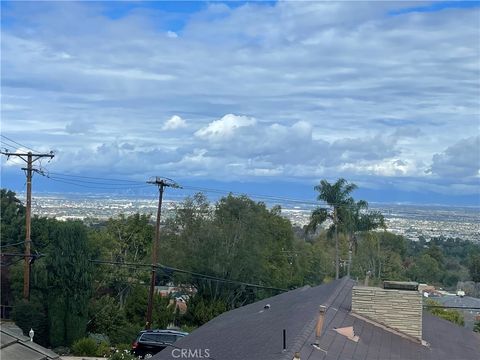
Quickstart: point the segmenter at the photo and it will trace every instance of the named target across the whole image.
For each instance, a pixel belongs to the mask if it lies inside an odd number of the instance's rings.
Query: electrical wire
[[[112,190],[116,190],[136,189],[144,187],[149,187],[149,184],[137,184],[133,185],[123,184],[114,184],[95,182],[80,180],[71,179],[67,180],[65,178],[53,176],[49,176],[48,174],[43,171],[36,170],[36,172],[41,175],[53,181],[86,188],[95,189]],[[91,184],[106,185],[104,186],[99,186],[85,185],[87,184]]]
[[[84,176],[72,174],[65,173],[51,172],[47,172],[52,175],[68,177],[79,178],[91,179],[96,180],[115,181],[137,183],[145,184],[145,182],[141,181],[134,180],[130,180],[114,178],[104,178],[100,177]]]
[[[430,305],[424,304],[423,307],[430,308],[435,308],[452,309],[463,309],[476,310],[480,310],[480,307],[474,307],[456,306],[450,306],[434,305]]]
[[[39,153],[39,152],[33,149],[18,142],[4,135],[0,135],[3,138],[11,142],[12,143],[16,144],[21,147],[25,148],[32,151],[32,152],[36,152]]]
[[[16,243],[10,244],[0,244],[0,246],[1,248],[15,246],[23,244],[25,244],[25,242],[29,242],[32,243],[32,240],[28,240],[28,241],[23,240]]]
[[[226,195],[230,194],[238,196],[244,195],[254,199],[273,201],[288,203],[293,203],[316,206],[330,206],[334,205],[349,206],[351,205],[342,203],[336,204],[331,204],[324,202],[316,201],[316,202],[304,199],[299,199],[279,196],[260,194],[255,194],[244,192],[233,191],[221,189],[210,188],[191,186],[182,186],[183,190],[217,194],[222,195]],[[75,182],[81,183],[106,185],[105,181],[111,181],[131,183],[140,186],[142,186],[146,183],[141,181],[115,178],[108,178],[87,176],[55,172],[48,172],[46,176],[53,179],[54,178],[59,180]],[[103,182],[97,182],[85,180],[80,179],[100,180]],[[114,185],[124,185],[122,184],[111,184]],[[68,179],[73,178],[75,179]]]
[[[152,267],[168,271],[188,274],[198,278],[204,278],[210,280],[221,282],[230,283],[249,287],[258,288],[283,292],[289,291],[285,289],[249,283],[235,280],[227,279],[222,278],[204,274],[202,274],[186,270],[163,265],[159,264],[155,265],[138,263],[124,262],[119,262],[99,260],[95,260],[91,259],[90,262],[98,264],[114,265],[125,266]]]

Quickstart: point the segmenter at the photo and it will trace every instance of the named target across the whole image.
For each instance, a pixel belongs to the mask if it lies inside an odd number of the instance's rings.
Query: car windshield
[[[142,334],[141,341],[149,342],[164,343],[171,343],[175,342],[176,338],[176,336],[171,334],[148,333]]]

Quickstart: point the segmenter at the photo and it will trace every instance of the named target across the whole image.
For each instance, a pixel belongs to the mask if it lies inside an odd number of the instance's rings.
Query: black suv
[[[136,356],[142,357],[146,359],[151,357],[179,339],[189,334],[185,332],[176,331],[172,330],[145,330],[140,332],[136,339],[133,343],[131,352]]]

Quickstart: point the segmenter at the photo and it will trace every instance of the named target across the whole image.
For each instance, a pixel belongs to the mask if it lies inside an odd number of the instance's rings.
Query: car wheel
[[[149,359],[153,357],[154,356],[150,353],[148,353],[144,355],[144,359]]]

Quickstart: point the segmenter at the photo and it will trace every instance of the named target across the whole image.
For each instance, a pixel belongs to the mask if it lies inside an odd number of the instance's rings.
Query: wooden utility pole
[[[335,270],[336,276],[335,274],[335,279],[339,279],[339,246],[338,241],[339,243],[338,236],[338,214],[337,209],[334,205],[333,212],[333,216],[335,235]]]
[[[166,187],[179,188],[181,187],[170,179],[162,178],[156,176],[154,180],[147,181],[147,183],[157,185],[159,190],[159,197],[157,213],[155,232],[155,237],[152,246],[152,261],[151,278],[149,296],[148,300],[146,320],[145,329],[150,329],[152,325],[152,319],[153,305],[155,285],[156,273],[156,269],[158,262],[158,255],[160,235],[160,225],[161,213],[164,189]]]
[[[27,163],[27,168],[22,168],[26,173],[27,182],[26,183],[27,187],[26,210],[26,228],[24,262],[24,275],[23,296],[25,300],[29,300],[30,296],[30,274],[31,252],[30,254],[31,246],[31,209],[32,187],[32,181],[33,163],[38,160],[45,157],[53,158],[54,156],[53,151],[47,154],[27,152],[29,153],[11,153],[7,151],[0,151],[0,153],[7,156],[7,159],[13,156],[18,157]]]

